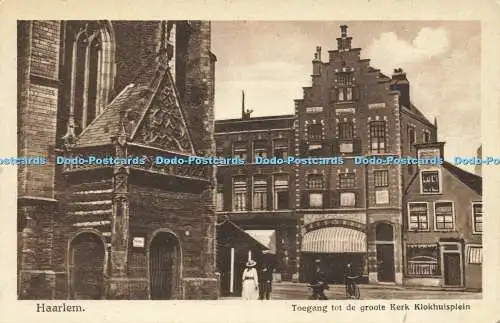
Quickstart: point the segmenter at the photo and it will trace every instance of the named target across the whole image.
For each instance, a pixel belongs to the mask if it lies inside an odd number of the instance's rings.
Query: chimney
[[[242,99],[241,114],[242,112],[241,117],[243,119],[245,119],[245,94],[243,89],[242,92]]]
[[[408,108],[411,108],[410,93],[410,86],[409,82],[406,77],[406,73],[400,68],[395,68],[392,77],[392,82],[390,88],[392,90],[400,92],[400,104]]]
[[[482,176],[482,168],[481,164],[477,164],[479,165],[475,165],[475,171],[476,175],[481,176]],[[483,145],[479,146],[479,147],[476,152],[476,156],[478,159],[482,159],[482,146]]]
[[[347,37],[347,32],[348,26],[346,25],[342,25],[340,26],[341,32],[341,37],[343,38]]]
[[[352,37],[347,37],[347,32],[348,26],[346,25],[342,25],[340,26],[341,32],[341,37],[339,38],[337,38],[337,44],[338,50],[339,52],[348,51],[351,49],[351,45]]]
[[[434,117],[434,122],[435,132],[435,136],[434,141],[438,141],[438,126],[437,119],[438,118]]]
[[[316,51],[314,55],[313,66],[313,76],[317,76],[321,74],[321,48],[322,47],[318,46],[316,47]]]

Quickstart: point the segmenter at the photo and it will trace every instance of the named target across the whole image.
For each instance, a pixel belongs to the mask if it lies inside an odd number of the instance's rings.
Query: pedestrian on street
[[[309,285],[310,289],[311,287],[313,292],[311,299],[320,300],[327,300],[327,298],[324,292],[325,289],[329,289],[326,276],[322,268],[320,259],[316,259],[315,262],[315,270],[313,278],[310,284]]]
[[[262,265],[260,279],[261,282],[260,287],[260,299],[263,300],[269,300],[270,298],[270,294],[272,290],[273,270],[274,270],[273,265],[268,257],[267,261],[264,261]],[[270,256],[271,254],[270,250],[264,250],[263,252],[264,256]]]
[[[245,300],[257,300],[259,297],[259,283],[258,276],[256,268],[255,270],[256,262],[250,259],[246,264],[247,268],[243,271],[242,282],[242,298]]]
[[[354,272],[351,263],[347,263],[347,264],[344,271],[345,286],[347,291],[349,292],[349,295],[353,295],[355,290],[354,277]]]

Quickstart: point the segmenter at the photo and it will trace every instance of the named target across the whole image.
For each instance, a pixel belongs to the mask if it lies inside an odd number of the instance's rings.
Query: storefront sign
[[[371,109],[385,108],[386,106],[386,104],[384,103],[371,103],[373,104],[368,104],[368,108]]]
[[[421,159],[430,159],[435,157],[438,158],[440,157],[440,150],[435,148],[431,148],[433,149],[420,149],[418,152],[418,158]]]
[[[133,247],[138,248],[144,248],[145,244],[145,238],[143,237],[134,237],[133,240],[132,245],[133,243]]]

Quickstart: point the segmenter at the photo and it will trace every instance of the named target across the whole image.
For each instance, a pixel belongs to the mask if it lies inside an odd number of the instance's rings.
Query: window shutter
[[[308,208],[309,200],[308,198],[309,196],[307,191],[303,191],[301,194],[301,208],[305,209]]]
[[[333,208],[337,208],[340,206],[339,197],[340,196],[338,191],[330,191],[330,207]]]
[[[306,141],[305,140],[301,140],[299,144],[299,154],[302,156],[307,156],[308,154],[308,146]]]
[[[323,203],[323,207],[327,209],[332,207],[332,200],[331,202],[332,196],[332,191],[328,190],[325,190],[323,194],[324,194]]]
[[[358,101],[356,100],[360,100],[360,91],[358,86],[354,86],[352,92],[353,90],[353,100]]]
[[[360,155],[362,153],[361,150],[361,138],[357,137],[353,139],[353,151],[354,155]]]
[[[331,92],[331,102],[335,102],[338,101],[338,88],[333,88]]]

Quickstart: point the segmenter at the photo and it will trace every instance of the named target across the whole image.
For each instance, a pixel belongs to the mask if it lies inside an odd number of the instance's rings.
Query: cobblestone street
[[[360,285],[360,299],[370,300],[375,299],[464,299],[481,299],[483,293],[477,292],[452,291],[421,289],[417,289],[395,286]],[[305,284],[295,283],[275,283],[273,286],[273,292],[270,297],[274,300],[307,300],[310,294],[310,291]],[[343,285],[330,285],[330,289],[324,293],[331,300],[341,300],[346,299],[345,294],[345,290]],[[236,298],[228,297],[227,299],[238,299]]]

